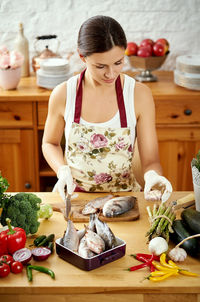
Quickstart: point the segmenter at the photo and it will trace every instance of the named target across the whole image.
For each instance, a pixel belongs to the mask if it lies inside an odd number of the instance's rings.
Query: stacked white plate
[[[67,80],[71,77],[71,73],[69,71],[69,61],[65,59],[61,58],[48,58],[50,59],[45,59],[40,62],[40,67],[41,68],[36,71],[37,83],[38,86],[49,89],[53,89],[55,87],[59,84]]]
[[[174,71],[174,80],[176,84],[189,89],[196,90],[200,90],[200,54],[198,55],[189,55],[181,56],[177,57],[176,62],[176,68]]]

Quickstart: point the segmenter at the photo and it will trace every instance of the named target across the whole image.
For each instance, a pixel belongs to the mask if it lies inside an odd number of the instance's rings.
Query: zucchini
[[[180,243],[182,240],[192,235],[186,228],[182,220],[175,220],[172,225],[172,227],[174,231],[174,233],[170,233],[170,239],[176,244]],[[198,241],[195,239],[197,238],[192,238],[183,243],[180,247],[184,249],[187,253],[193,256],[194,256],[198,254]]]
[[[194,233],[192,234],[200,234],[200,212],[197,211],[193,209],[186,209],[182,211],[181,216],[182,219],[188,228],[189,229]]]

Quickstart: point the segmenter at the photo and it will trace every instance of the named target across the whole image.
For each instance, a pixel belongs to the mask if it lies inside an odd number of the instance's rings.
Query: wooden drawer
[[[188,97],[188,100],[184,100],[176,99],[174,101],[170,100],[171,101],[165,100],[155,100],[156,110],[156,123],[159,124],[199,124],[200,126],[200,100],[190,100]]]
[[[38,126],[40,127],[44,127],[47,115],[48,109],[48,102],[39,102],[38,105]]]
[[[20,102],[0,102],[0,127],[3,128],[7,128],[18,127],[16,128],[32,127],[33,125],[33,114],[32,103]]]

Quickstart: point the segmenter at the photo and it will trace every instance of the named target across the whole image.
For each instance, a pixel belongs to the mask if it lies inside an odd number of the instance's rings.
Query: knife
[[[173,205],[175,210],[176,210],[180,208],[186,208],[191,206],[195,204],[195,198],[194,193],[191,193],[181,198],[176,200],[177,201],[172,201],[172,207]]]
[[[66,198],[65,199],[66,213],[66,219],[69,219],[71,211],[71,194],[67,194]]]

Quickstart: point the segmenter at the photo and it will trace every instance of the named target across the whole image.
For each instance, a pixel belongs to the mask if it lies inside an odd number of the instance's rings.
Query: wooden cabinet
[[[163,169],[163,173],[171,182],[174,189],[182,191],[189,190],[193,190],[192,178],[191,171],[191,166],[190,166],[192,158],[197,154],[198,150],[200,150],[200,127],[194,126],[190,127],[186,125],[187,126],[175,126],[172,124],[165,127],[162,125],[157,126],[157,130],[159,143],[159,148],[161,164]]]
[[[20,84],[17,90],[7,91],[0,90],[0,170],[3,176],[7,178],[11,185],[9,191],[50,191],[55,183],[56,179],[55,173],[51,170],[43,157],[41,149],[42,136],[48,108],[48,101],[51,91],[37,87],[35,77],[21,78]],[[197,153],[200,148],[200,92],[185,89],[174,84],[173,79],[173,72],[158,71],[154,73],[158,76],[158,82],[147,83],[151,90],[155,101],[156,111],[156,125],[159,143],[160,158],[163,169],[163,173],[172,183],[174,190],[182,191],[193,190],[190,164],[192,159]],[[125,72],[133,77],[135,73],[131,72]]]
[[[191,168],[190,164],[192,159],[200,149],[200,95],[198,99],[189,97],[182,96],[182,98],[178,98],[169,99],[171,98],[162,99],[155,97],[157,133],[158,134],[160,158],[164,174],[171,181],[172,185],[175,190],[193,190],[193,185],[192,181]],[[183,87],[182,90],[186,90]]]
[[[8,190],[12,192],[23,191],[31,192],[36,189],[35,169],[34,160],[34,141],[33,130],[9,129],[0,129],[0,169],[2,174],[8,181],[10,185]]]
[[[0,169],[3,176],[6,177],[10,185],[9,187],[9,191],[34,191],[36,187],[35,166],[34,157],[35,159],[34,148],[33,116],[32,103],[16,102],[0,102]]]

